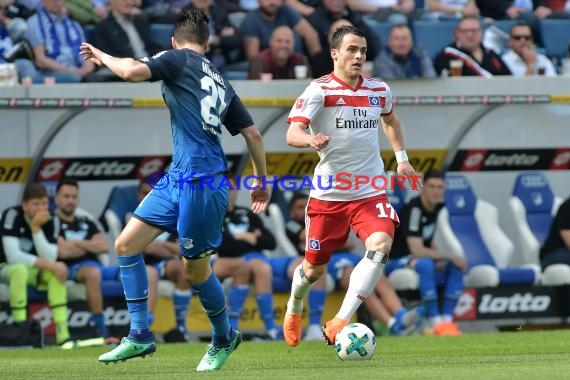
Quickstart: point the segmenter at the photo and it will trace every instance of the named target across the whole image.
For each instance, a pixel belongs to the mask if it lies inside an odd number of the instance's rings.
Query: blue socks
[[[212,343],[217,346],[224,346],[228,345],[232,336],[232,329],[229,322],[225,302],[225,298],[223,289],[217,277],[212,273],[207,280],[199,284],[192,286],[193,291],[198,297],[213,327],[213,338]]]
[[[131,320],[131,328],[128,337],[141,342],[147,341],[152,339],[152,334],[150,333],[148,317],[148,279],[145,264],[141,253],[133,256],[118,256],[118,261],[120,268],[120,275]]]
[[[260,312],[260,316],[263,321],[265,325],[266,331],[274,330],[278,328],[275,322],[275,317],[273,303],[273,298],[271,293],[262,293],[257,295],[256,299],[258,307]]]
[[[321,325],[322,314],[323,312],[326,300],[327,292],[325,289],[320,289],[312,288],[309,293],[308,296],[309,320],[309,324]]]
[[[103,314],[92,314],[91,319],[90,319],[92,324],[96,327],[98,334],[103,337],[108,337],[109,335],[109,331],[106,325],[105,324],[105,318]]]
[[[239,320],[241,316],[245,302],[249,293],[249,285],[239,285],[235,286],[231,285],[229,289],[228,294],[228,315],[230,324],[234,329],[238,329]]]
[[[182,290],[174,289],[173,300],[176,321],[177,327],[180,331],[185,332],[186,330],[186,318],[191,299],[192,294],[190,290]]]

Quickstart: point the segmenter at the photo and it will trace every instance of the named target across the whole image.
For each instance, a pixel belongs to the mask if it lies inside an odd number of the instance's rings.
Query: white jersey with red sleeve
[[[357,186],[355,182],[356,176],[365,176],[370,179],[375,177],[383,179],[377,182],[377,187],[383,187],[382,180],[386,180],[383,163],[379,153],[379,134],[381,127],[380,116],[392,114],[392,96],[389,86],[382,81],[370,77],[361,78],[356,88],[351,88],[332,73],[315,80],[310,84],[296,101],[288,117],[287,123],[298,121],[308,125],[311,134],[321,133],[330,136],[329,145],[318,152],[320,159],[315,169],[310,196],[318,199],[332,201],[345,201],[365,198],[385,192],[374,188],[370,184]]]

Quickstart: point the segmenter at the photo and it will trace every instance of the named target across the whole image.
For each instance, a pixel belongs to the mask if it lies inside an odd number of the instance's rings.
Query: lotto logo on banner
[[[454,311],[454,319],[461,320],[475,320],[477,317],[477,294],[476,289],[470,289],[465,289],[464,290],[459,298]]]
[[[147,177],[153,173],[160,172],[165,172],[170,160],[166,157],[146,157],[141,159],[137,173],[137,178],[141,179]]]
[[[570,168],[570,148],[565,147],[550,149],[489,149],[477,148],[466,150],[461,150],[457,152],[450,166],[450,171],[506,171],[510,170],[514,171],[523,170],[564,170]]]
[[[43,159],[36,175],[36,180],[40,182],[47,181],[57,181],[61,179],[63,171],[67,163],[67,159]]]

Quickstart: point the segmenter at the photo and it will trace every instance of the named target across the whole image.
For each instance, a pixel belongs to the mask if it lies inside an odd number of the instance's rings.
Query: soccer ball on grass
[[[372,330],[362,323],[349,323],[339,331],[335,339],[335,349],[339,358],[342,360],[368,360],[373,357],[376,347],[376,339]]]

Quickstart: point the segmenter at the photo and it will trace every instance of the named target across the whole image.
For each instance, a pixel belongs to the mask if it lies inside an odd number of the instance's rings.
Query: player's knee
[[[12,282],[22,280],[24,284],[25,283],[27,278],[27,273],[28,269],[25,264],[13,264],[10,269],[8,275],[10,283],[10,286],[12,286]]]
[[[305,262],[303,266],[303,270],[306,277],[312,282],[319,280],[326,270],[326,264],[324,265],[315,265]]]
[[[153,266],[147,265],[146,268],[149,284],[156,283],[158,282],[159,276],[158,272]]]
[[[366,240],[365,244],[367,250],[372,250],[377,252],[388,253],[391,251],[392,240],[387,233],[376,232],[369,236]]]
[[[135,253],[132,248],[132,244],[129,244],[125,239],[120,236],[119,236],[115,242],[114,245],[115,251],[118,256],[126,256],[131,255]]]
[[[252,260],[250,264],[253,272],[255,276],[271,277],[272,275],[272,269],[270,265],[266,262],[261,260]]]
[[[433,259],[429,258],[419,258],[421,259],[417,259],[414,267],[416,271],[417,272],[421,275],[429,275],[433,273],[435,269],[435,264]]]
[[[100,284],[101,282],[101,271],[96,267],[85,266],[87,267],[83,267],[83,275],[84,281],[86,284],[93,285]]]

